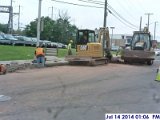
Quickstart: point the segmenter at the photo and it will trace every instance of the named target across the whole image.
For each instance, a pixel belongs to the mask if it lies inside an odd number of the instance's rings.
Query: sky
[[[159,9],[160,0],[108,0],[109,8],[110,12],[108,13],[107,20],[107,27],[115,27],[113,30],[113,34],[132,34],[133,32],[134,31],[139,30],[140,20],[141,15],[142,17],[142,27],[146,26],[148,22],[148,16],[144,14],[146,13],[152,13],[152,15],[150,15],[150,23],[149,27],[152,34],[154,34],[154,30],[155,22],[157,22],[156,27],[156,39],[160,39],[160,12],[159,14],[160,7]],[[55,21],[58,17],[59,10],[60,11],[67,11],[69,17],[70,15],[70,21],[71,23],[76,25],[79,29],[93,29],[103,27],[104,15],[104,5],[103,5],[105,0],[56,0],[58,1],[62,1],[81,5],[96,6],[94,7],[85,7],[62,3],[50,0],[42,0],[42,3],[41,16],[47,16],[51,17],[52,11],[52,6],[53,8],[53,18]],[[20,23],[20,27],[24,27],[32,21],[38,17],[38,6],[39,0],[13,0],[13,9],[14,13],[18,13],[18,8],[19,4],[21,6]],[[0,23],[4,24],[8,23],[9,14],[0,13]],[[0,0],[0,5],[4,5],[9,6],[11,1],[12,0]],[[14,19],[14,29],[17,29],[17,23],[18,17],[14,15],[13,21]],[[110,28],[110,32],[111,34],[111,30]],[[97,4],[92,4],[95,3]],[[101,8],[96,8],[99,7]]]

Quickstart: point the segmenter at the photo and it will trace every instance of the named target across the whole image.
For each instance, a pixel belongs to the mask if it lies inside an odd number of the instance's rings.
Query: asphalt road
[[[4,102],[0,102],[0,120],[104,120],[105,116],[105,113],[160,113],[160,82],[155,81],[156,72],[160,62],[158,59],[152,66],[142,65],[134,64],[136,65],[111,64],[100,66],[93,67],[81,66],[63,66],[40,69],[28,70],[23,71],[19,71],[0,76],[0,95],[10,96],[12,99],[8,101]]]

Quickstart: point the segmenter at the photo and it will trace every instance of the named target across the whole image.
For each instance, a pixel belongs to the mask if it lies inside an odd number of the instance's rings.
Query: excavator
[[[121,57],[124,61],[126,63],[132,63],[136,62],[141,63],[147,63],[148,65],[152,65],[154,60],[155,54],[155,53],[152,49],[152,45],[150,31],[149,33],[147,29],[142,30],[144,31],[135,31],[133,34],[133,35],[130,47],[129,49],[124,49],[122,53]]]
[[[96,39],[95,35],[95,31],[87,29],[82,29],[78,30],[77,34],[76,45],[76,55],[70,55],[66,57],[66,59],[71,65],[76,64],[84,64],[93,66],[97,65],[104,64],[108,63],[108,56],[110,56],[109,51],[110,45],[109,30],[106,28],[100,28],[98,36],[98,39]],[[105,41],[104,43],[103,37],[105,37]],[[106,48],[108,49],[104,49],[104,47]],[[106,51],[108,52],[105,52]]]

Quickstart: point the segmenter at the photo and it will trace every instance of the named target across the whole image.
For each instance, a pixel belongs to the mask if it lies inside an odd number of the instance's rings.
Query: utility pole
[[[108,16],[107,9],[107,4],[108,4],[107,0],[105,0],[104,13],[104,22],[103,27],[106,28],[107,22],[107,14]]]
[[[158,22],[156,20],[154,27],[154,40],[157,40],[155,39],[156,35],[156,25]]]
[[[39,46],[39,43],[41,30],[40,23],[41,25],[41,6],[42,0],[39,0],[38,11],[38,16],[37,29],[37,46]]]
[[[110,27],[112,30],[111,42],[111,45],[110,45],[112,49],[112,45],[113,35],[113,29],[115,29],[115,27]]]
[[[148,33],[149,31],[149,27],[150,15],[153,15],[153,13],[145,13],[145,15],[148,15],[148,23],[147,25],[148,29]]]
[[[9,20],[8,27],[9,29],[8,31],[11,35],[13,31],[13,5],[12,7],[13,0],[11,0],[10,7]]]
[[[21,9],[20,11],[20,6],[19,4],[19,8],[18,17],[18,32],[20,29],[20,15]]]
[[[106,35],[105,31],[107,23],[107,4],[108,4],[107,0],[105,0],[104,13],[104,22],[103,26],[104,30],[103,37],[103,48],[102,48],[104,52],[105,46]],[[103,55],[104,57],[104,53],[103,51]],[[107,48],[107,45],[106,46]]]
[[[52,7],[52,10],[51,17],[53,21],[53,5]]]
[[[142,15],[140,18],[140,26],[139,31],[143,30],[142,29],[141,27],[142,25]]]

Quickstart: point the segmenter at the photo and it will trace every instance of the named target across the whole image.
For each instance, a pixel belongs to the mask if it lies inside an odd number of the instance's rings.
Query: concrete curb
[[[48,67],[59,66],[69,65],[67,64],[69,64],[66,60],[66,62],[58,62],[52,63],[48,63],[44,66]]]
[[[7,73],[12,73],[17,71],[18,70],[34,69],[38,69],[40,67],[37,67],[37,64],[34,64],[29,61],[27,63],[25,60],[23,64],[23,62],[11,61],[13,62],[8,63],[10,62],[6,62],[6,65],[4,62],[4,66],[5,65],[7,69]],[[46,61],[45,67],[42,68],[44,68],[56,66],[61,66],[68,65],[68,62],[66,61],[56,61],[58,62],[50,61],[46,62],[48,61]]]

